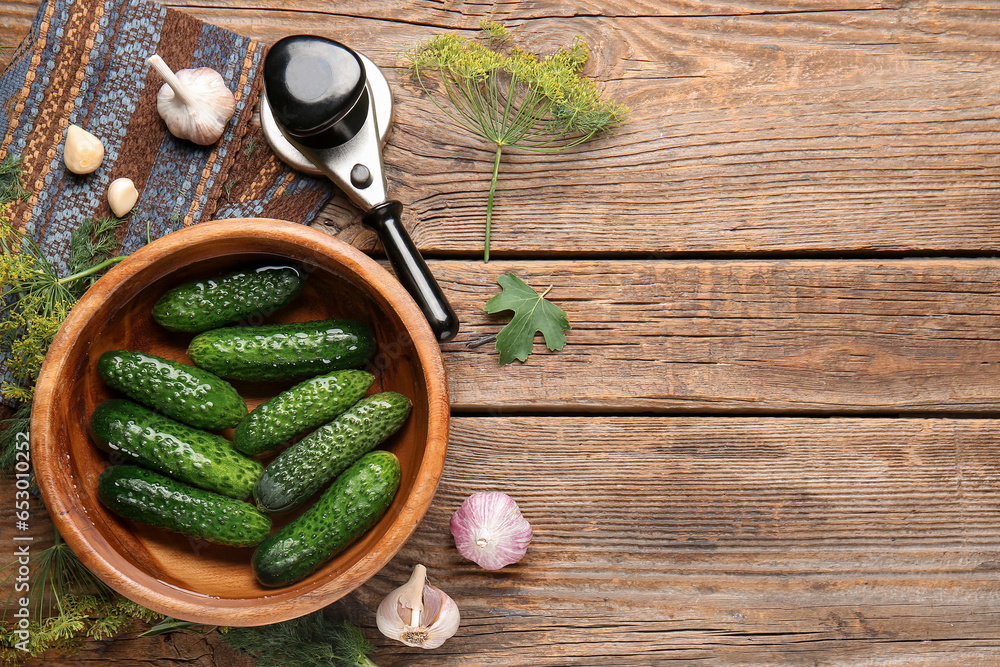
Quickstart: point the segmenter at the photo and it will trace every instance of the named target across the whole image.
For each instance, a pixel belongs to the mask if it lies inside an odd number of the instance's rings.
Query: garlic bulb
[[[66,167],[72,172],[80,175],[92,173],[102,164],[105,153],[104,145],[96,136],[76,125],[70,125],[67,131],[64,147],[63,156]]]
[[[515,501],[506,494],[498,492],[480,492],[468,497],[450,519],[450,529],[459,552],[466,558],[489,570],[496,570],[520,560],[525,554],[533,535],[532,527],[523,517]]]
[[[137,202],[139,194],[132,180],[128,178],[118,178],[109,185],[107,193],[107,198],[111,209],[115,216],[121,218],[130,212]]]
[[[426,567],[417,563],[408,582],[391,593],[380,603],[377,612],[377,626],[385,636],[399,641],[408,646],[429,649],[437,648],[456,633],[460,623],[460,612],[452,598],[437,588],[426,584]]]
[[[228,122],[235,112],[236,104],[234,96],[219,73],[210,68],[183,69],[174,74],[159,55],[154,54],[147,60],[167,82],[158,90],[157,109],[172,135],[182,139],[187,139],[199,145],[211,145],[221,137]]]

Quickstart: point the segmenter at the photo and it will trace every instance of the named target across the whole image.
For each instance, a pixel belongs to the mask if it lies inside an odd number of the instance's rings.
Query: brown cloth
[[[260,70],[265,49],[263,44],[146,0],[47,0],[40,6],[31,30],[0,77],[0,159],[10,155],[22,157],[29,200],[14,202],[8,212],[15,226],[37,242],[62,276],[67,274],[70,236],[83,220],[112,214],[105,196],[110,182],[125,176],[134,182],[141,195],[120,235],[119,254],[129,254],[151,240],[202,220],[247,217],[269,217],[304,223],[312,220],[332,193],[333,183],[294,172],[272,154],[259,128],[250,124],[261,86]],[[173,70],[207,66],[222,74],[238,104],[221,140],[208,148],[171,136],[156,109],[156,96],[163,82],[145,60],[157,52]],[[80,177],[67,170],[62,159],[65,130],[74,123],[100,138],[105,148],[105,160],[95,172]],[[12,379],[0,354],[0,381]]]
[[[86,218],[111,214],[106,199],[107,186],[116,178],[129,177],[141,194],[121,238],[121,253],[130,253],[151,239],[203,220],[242,217],[271,217],[305,223],[313,219],[333,191],[332,183],[294,172],[272,154],[258,127],[249,124],[261,87],[260,69],[265,49],[261,43],[146,0],[46,0],[39,9],[33,27],[0,79],[0,158],[9,153],[22,157],[30,199],[13,206],[12,221],[39,243],[49,259],[65,272],[71,232]],[[237,110],[222,139],[208,148],[171,136],[156,109],[156,95],[164,81],[145,61],[157,52],[173,70],[207,66],[221,73],[237,99]],[[79,125],[102,140],[106,153],[102,166],[93,174],[78,176],[66,170],[62,157],[64,137],[69,124]]]

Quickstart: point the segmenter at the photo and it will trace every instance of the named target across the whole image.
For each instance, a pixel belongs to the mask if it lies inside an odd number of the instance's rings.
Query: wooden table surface
[[[434,505],[409,543],[379,575],[333,608],[366,628],[380,665],[957,665],[1000,665],[1000,140],[1000,5],[994,0],[714,0],[469,3],[442,1],[184,0],[174,5],[195,16],[270,43],[287,34],[309,32],[345,40],[381,66],[395,89],[397,122],[384,154],[391,194],[405,203],[407,225],[461,317],[463,332],[443,347],[454,411],[448,459]],[[546,53],[580,35],[593,47],[588,73],[633,113],[617,134],[547,158],[510,152],[501,169],[490,264],[481,262],[485,202],[493,155],[489,147],[447,123],[401,69],[396,56],[410,44],[450,29],[471,35],[483,17],[503,21],[532,49]],[[563,352],[547,353],[539,340],[527,363],[500,367],[492,345],[470,348],[468,342],[498,331],[507,319],[482,312],[499,275],[512,270],[565,309],[573,326]],[[527,557],[517,565],[490,574],[458,556],[447,521],[467,494],[500,489],[517,499],[536,532]],[[425,653],[383,640],[374,628],[374,608],[419,561],[461,607],[463,627],[443,648]],[[141,640],[133,633],[113,642],[91,642],[78,657],[49,656],[35,665],[243,665],[218,639],[183,633]],[[338,195],[317,223],[361,248],[373,248],[354,207]],[[37,0],[0,1],[0,43],[13,45],[28,31]]]

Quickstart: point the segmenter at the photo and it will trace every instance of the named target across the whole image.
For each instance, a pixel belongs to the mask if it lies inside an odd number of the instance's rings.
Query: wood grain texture
[[[528,47],[546,53],[580,35],[594,48],[588,70],[610,95],[632,107],[632,119],[614,135],[548,158],[512,152],[504,162],[497,197],[493,244],[495,256],[591,253],[642,254],[646,253],[933,252],[985,253],[1000,249],[1000,214],[995,203],[1000,190],[1000,92],[994,82],[1000,77],[1000,8],[993,3],[829,3],[803,11],[793,3],[697,4],[664,5],[658,9],[624,3],[576,7],[412,2],[383,8],[364,3],[331,6],[314,0],[289,3],[173,3],[193,15],[270,43],[287,34],[306,31],[335,37],[357,46],[387,71],[397,100],[396,125],[385,152],[391,196],[403,201],[415,241],[427,253],[474,255],[481,250],[486,197],[493,153],[480,141],[454,129],[407,77],[397,57],[409,46],[446,29],[473,30],[483,15],[515,25]],[[31,3],[4,3],[5,27],[0,42],[13,43],[27,30]],[[357,211],[336,201],[323,216],[337,230],[357,225]]]
[[[376,644],[378,665],[687,665],[992,667],[1000,654],[1000,466],[997,432],[1000,247],[1000,5],[995,0],[629,1],[329,3],[322,0],[178,0],[170,5],[267,43],[300,31],[323,34],[356,46],[383,68],[394,88],[398,116],[385,153],[390,193],[406,205],[406,222],[464,322],[462,334],[444,348],[455,417],[442,481],[426,519],[397,557],[373,579],[329,610],[361,625]],[[449,29],[471,36],[483,17],[507,22],[528,47],[546,53],[580,35],[593,47],[588,71],[609,94],[632,107],[632,118],[617,134],[549,158],[510,153],[500,174],[491,264],[479,263],[491,151],[477,140],[455,131],[408,78],[397,56],[409,45]],[[499,368],[493,346],[466,347],[508,321],[482,312],[500,273],[511,270],[550,296],[574,324],[563,352],[546,353],[539,338],[529,362]],[[489,574],[457,555],[447,521],[467,494],[498,489],[514,495],[537,532],[527,557],[517,565]],[[434,652],[411,650],[383,639],[374,628],[374,608],[421,561],[434,582],[455,597],[464,615],[459,635]],[[136,639],[90,643],[78,657],[47,656],[32,665],[241,665],[211,638]],[[337,195],[315,224],[358,248],[375,248],[353,205]],[[0,43],[15,44],[28,29],[37,0],[0,1]],[[11,505],[0,496],[0,544],[10,541]],[[42,538],[47,527],[40,516],[31,528]]]
[[[994,83],[1000,75],[1000,8],[909,3],[880,11],[825,11],[753,16],[575,16],[514,21],[530,48],[545,52],[580,35],[594,47],[588,71],[611,95],[632,107],[632,119],[617,134],[550,158],[511,152],[502,167],[495,211],[493,249],[497,257],[578,253],[718,253],[995,251],[1000,245],[997,206],[1000,144],[999,93]],[[455,130],[405,76],[397,56],[410,45],[445,29],[470,27],[468,19],[442,10],[426,23],[346,12],[322,13],[316,3],[301,3],[292,11],[251,12],[227,8],[191,7],[193,14],[270,42],[287,33],[306,29],[355,43],[387,71],[397,99],[397,123],[385,154],[391,195],[405,202],[415,240],[426,253],[474,253],[481,248],[486,196],[493,154],[482,142]],[[336,208],[327,212],[336,225],[352,224]],[[504,20],[506,7],[493,6],[492,18]]]
[[[978,259],[851,261],[677,261],[652,259],[643,261],[433,262],[432,266],[463,323],[459,337],[444,346],[453,410],[501,414],[511,411],[707,411],[911,412],[933,411],[994,413],[1000,406],[1000,369],[995,362],[998,350],[1000,261]],[[548,298],[567,312],[572,328],[563,351],[548,354],[539,335],[529,361],[500,367],[493,343],[469,350],[468,343],[500,330],[512,314],[487,315],[482,309],[488,298],[500,291],[495,277],[511,270],[540,292],[552,284]]]
[[[425,521],[393,562],[330,612],[361,624],[376,644],[378,665],[654,665],[677,659],[693,665],[990,665],[1000,649],[1000,558],[1000,463],[993,420],[628,417],[455,418],[447,466]],[[491,574],[458,556],[447,526],[450,516],[469,493],[500,489],[514,496],[536,533],[525,559]],[[392,643],[375,632],[373,611],[382,597],[405,580],[414,563],[426,564],[432,581],[454,597],[464,616],[459,634],[440,649],[424,652]],[[163,654],[163,662],[143,662],[157,650],[136,641],[134,659],[95,664],[187,664],[183,653]],[[90,643],[79,659],[88,665],[105,649],[125,658],[118,647]],[[0,505],[0,537],[8,537],[10,509]],[[185,649],[201,656],[210,649],[196,643]],[[176,637],[164,640],[173,652],[183,642]],[[35,663],[62,667],[74,663],[55,660]]]
[[[31,23],[40,4],[40,0],[5,0],[0,7],[2,14],[0,25],[0,72],[7,66],[16,48],[29,31]]]
[[[857,664],[901,665],[988,664],[1000,648],[1000,589],[997,585],[1000,509],[995,424],[992,420],[920,420],[653,418],[520,418],[456,418],[449,459],[438,495],[422,527],[394,562],[351,599],[369,611],[417,562],[425,563],[433,581],[454,596],[464,616],[459,635],[439,651],[426,653],[389,645],[379,649],[379,665],[651,665],[686,659],[688,664],[768,665]],[[490,574],[458,556],[448,531],[448,518],[468,493],[500,489],[513,495],[536,532],[527,556],[518,564]]]
[[[251,0],[247,2],[228,0],[210,0],[203,2],[188,0],[173,0],[170,4],[175,6],[224,10],[252,9],[262,11],[285,9],[310,15],[364,17],[387,21],[398,21],[449,28],[477,29],[482,19],[499,19],[521,21],[559,17],[605,16],[610,17],[661,17],[750,15],[759,14],[791,14],[810,11],[844,11],[886,9],[898,9],[901,3],[897,0],[824,0],[817,2],[802,0],[751,0],[747,2],[698,2],[690,0],[667,0],[661,1],[637,0],[626,2],[611,0],[591,0],[536,3],[470,3],[453,0],[419,0],[396,4],[374,5],[358,0],[338,3],[335,11],[325,0],[296,0],[278,5],[272,0]]]

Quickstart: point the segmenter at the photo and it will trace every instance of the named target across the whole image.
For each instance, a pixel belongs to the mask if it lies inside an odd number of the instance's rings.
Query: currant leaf
[[[511,272],[496,278],[503,291],[490,299],[485,306],[485,311],[491,314],[509,310],[515,311],[514,317],[497,335],[496,348],[500,353],[500,365],[510,364],[514,359],[525,362],[532,351],[535,334],[541,331],[549,351],[561,350],[566,345],[565,331],[571,329],[566,313],[560,308],[544,298],[551,286],[541,295],[517,276]]]

